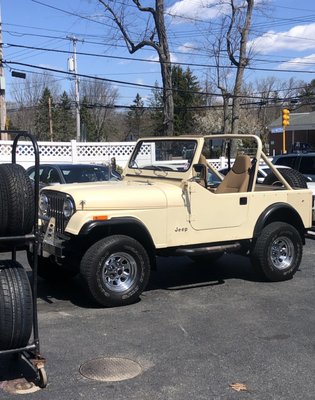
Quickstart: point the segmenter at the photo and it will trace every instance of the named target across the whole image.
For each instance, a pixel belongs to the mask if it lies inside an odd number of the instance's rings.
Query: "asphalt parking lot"
[[[86,298],[80,279],[76,278],[69,283],[51,284],[39,279],[38,302],[41,352],[47,361],[46,368],[49,380],[47,388],[28,394],[23,394],[26,398],[45,400],[104,399],[127,400],[256,399],[315,399],[315,344],[314,340],[315,324],[314,266],[315,242],[307,240],[301,267],[292,280],[280,283],[270,283],[259,281],[246,258],[239,256],[226,255],[210,267],[202,264],[195,264],[186,257],[159,259],[157,271],[152,272],[149,286],[137,303],[126,307],[107,309],[98,308]],[[90,360],[112,360],[112,358],[133,361],[139,368],[139,374],[132,379],[109,382],[90,379],[80,373],[80,367]],[[7,382],[21,376],[21,365],[9,360],[1,360],[0,373],[0,400],[14,399],[23,395],[8,393],[5,389]],[[26,266],[25,254],[20,252],[18,259]],[[8,256],[0,253],[2,259]]]

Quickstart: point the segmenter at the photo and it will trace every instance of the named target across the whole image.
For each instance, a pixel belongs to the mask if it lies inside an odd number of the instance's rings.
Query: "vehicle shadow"
[[[227,279],[238,279],[255,282],[265,282],[264,278],[258,275],[251,265],[249,259],[246,257],[232,254],[234,255],[224,255],[218,260],[209,263],[203,262],[197,262],[193,261],[187,257],[176,258],[172,257],[168,258],[159,258],[157,264],[157,270],[152,272],[150,281],[146,291],[161,289],[168,290],[187,290],[192,288],[201,287],[214,286],[224,284]]]
[[[197,263],[186,257],[159,257],[157,260],[157,269],[151,272],[150,280],[145,291],[148,292],[154,290],[167,290],[171,291],[180,290],[188,290],[194,288],[220,285],[224,284],[226,280],[233,279],[237,279],[256,282],[264,281],[261,277],[256,274],[249,261],[246,257],[235,255],[225,255],[218,260],[210,264],[204,263]],[[54,304],[59,301],[69,301],[73,304],[81,308],[102,308],[90,298],[82,279],[79,275],[69,281],[48,282],[38,277],[38,298],[49,304]],[[27,272],[31,275],[31,271]]]
[[[38,277],[37,298],[42,300],[48,304],[54,304],[58,301],[70,301],[72,304],[82,308],[93,308],[97,309],[102,307],[97,304],[90,298],[80,275],[79,275],[71,279],[60,281],[51,282]],[[28,272],[30,275],[30,280],[32,272]]]

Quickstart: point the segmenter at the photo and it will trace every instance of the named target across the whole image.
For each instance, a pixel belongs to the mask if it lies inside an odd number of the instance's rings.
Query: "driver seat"
[[[251,160],[248,155],[238,154],[233,165],[231,169],[224,178],[223,180],[217,188],[215,193],[219,194],[222,193],[228,193],[247,192],[249,184],[251,165]]]

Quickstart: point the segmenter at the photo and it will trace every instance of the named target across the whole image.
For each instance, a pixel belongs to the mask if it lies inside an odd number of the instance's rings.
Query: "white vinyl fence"
[[[135,146],[135,142],[94,142],[84,143],[73,140],[70,142],[38,142],[40,154],[40,163],[46,163],[57,164],[63,163],[67,164],[80,163],[106,164],[110,163],[112,157],[115,157],[117,165],[124,168]],[[34,165],[34,150],[31,141],[19,141],[17,147],[16,162],[25,168]],[[0,140],[0,163],[7,163],[11,162],[12,156],[12,147],[13,141]]]
[[[58,164],[62,163],[66,164],[81,163],[106,164],[110,163],[112,158],[115,156],[116,164],[123,168],[125,167],[130,156],[135,146],[135,142],[77,142],[73,140],[70,142],[38,142],[40,154],[40,163],[45,163]],[[17,147],[16,162],[26,168],[31,167],[35,163],[33,144],[29,141],[19,141]],[[0,140],[0,163],[10,163],[12,159],[12,149],[13,141]],[[208,161],[217,168],[223,168],[227,166],[226,158],[222,157],[219,159],[214,159]],[[144,150],[143,158],[150,160],[152,152],[149,145],[145,152]]]

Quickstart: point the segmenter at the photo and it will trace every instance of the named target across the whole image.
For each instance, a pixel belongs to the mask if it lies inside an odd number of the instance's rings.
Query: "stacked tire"
[[[32,183],[25,170],[21,165],[15,164],[0,164],[0,236],[24,235],[29,233],[32,231],[34,220],[34,191]]]
[[[33,302],[31,286],[26,272],[22,265],[13,260],[0,260],[0,350],[7,350],[21,348],[25,347],[28,343],[32,332],[33,316]],[[23,167],[17,164],[0,164],[0,237],[23,236],[32,232],[34,221],[34,192],[32,183]]]
[[[0,350],[6,350],[24,347],[28,342],[32,331],[33,311],[33,307],[32,292],[28,277],[26,272],[22,265],[15,261],[10,260],[0,261],[0,333]]]

